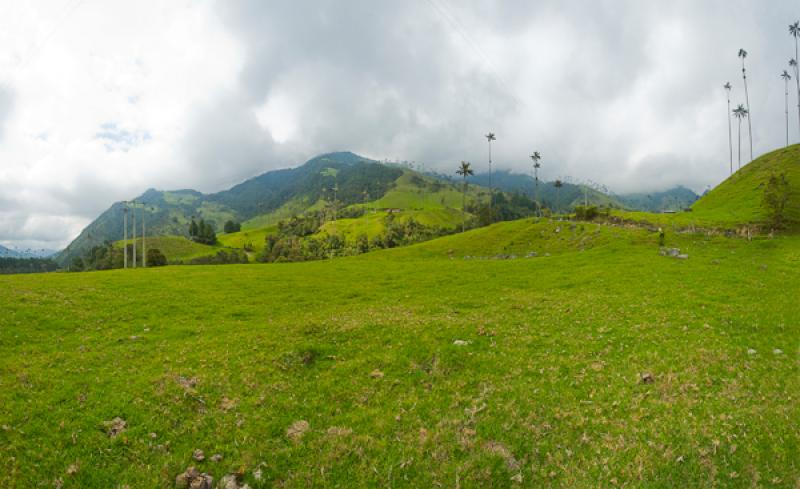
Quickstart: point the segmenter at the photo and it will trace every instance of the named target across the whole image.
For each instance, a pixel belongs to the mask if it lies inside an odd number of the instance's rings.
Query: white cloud
[[[734,104],[742,100],[738,47],[747,47],[756,154],[783,144],[783,87],[778,75],[794,51],[786,26],[800,15],[792,1],[716,0],[678,0],[668,4],[627,0],[544,1],[394,2],[319,0],[305,4],[250,0],[108,1],[54,0],[50,2],[8,2],[0,19],[0,242],[35,242],[61,247],[112,202],[133,197],[149,187],[217,190],[269,169],[297,164],[319,152],[349,149],[369,156],[414,160],[446,172],[464,158],[481,168],[486,158],[485,131],[497,132],[493,158],[498,166],[526,172],[531,150],[543,153],[543,177],[569,176],[606,183],[616,190],[652,189],[682,183],[700,189],[725,177],[728,161],[723,82],[734,83]],[[793,140],[798,140],[797,118],[790,118]]]

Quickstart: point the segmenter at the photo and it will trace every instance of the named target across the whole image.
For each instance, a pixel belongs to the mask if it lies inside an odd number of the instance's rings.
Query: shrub
[[[155,248],[151,248],[147,250],[146,260],[147,266],[154,267],[167,265],[167,258],[159,249]]]
[[[784,216],[785,207],[789,199],[790,186],[785,174],[781,173],[778,177],[774,174],[771,175],[763,193],[762,202],[765,208],[769,222],[774,228],[778,228],[782,227]]]

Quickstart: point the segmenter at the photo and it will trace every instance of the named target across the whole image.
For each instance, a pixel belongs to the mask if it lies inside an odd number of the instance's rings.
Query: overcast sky
[[[497,167],[529,172],[531,150],[541,151],[544,178],[569,177],[603,183],[617,191],[652,190],[683,184],[700,191],[728,174],[728,141],[724,81],[733,83],[733,104],[745,101],[737,49],[746,48],[756,155],[784,145],[784,87],[779,75],[795,52],[787,25],[800,17],[797,0],[635,0],[457,1],[453,0],[365,1],[107,0],[0,1],[0,244],[60,248],[113,202],[134,197],[148,188],[217,191],[271,169],[295,166],[322,152],[350,150],[369,157],[415,161],[449,174],[461,160],[472,161],[479,171],[486,169],[487,149],[483,133],[495,131],[494,157]],[[797,114],[793,107],[790,127],[792,142],[800,141]],[[794,89],[789,104],[798,105]]]

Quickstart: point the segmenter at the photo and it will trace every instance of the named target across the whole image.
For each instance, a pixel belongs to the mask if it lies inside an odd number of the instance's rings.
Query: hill
[[[764,190],[771,175],[785,174],[790,186],[790,194],[786,209],[786,219],[790,226],[797,226],[800,222],[800,144],[767,153],[746,165],[705,195],[692,206],[693,213],[705,219],[714,220],[724,223],[750,223],[763,224],[768,219],[762,201]]]
[[[614,196],[625,208],[630,209],[647,212],[676,211],[680,211],[691,206],[700,198],[695,192],[683,186],[679,186],[663,191],[659,191],[638,193],[616,194]]]
[[[754,482],[793,486],[800,471],[800,436],[796,353],[800,304],[785,298],[800,295],[800,282],[795,280],[800,236],[755,241],[691,234],[670,234],[667,242],[690,255],[685,261],[658,255],[657,235],[640,228],[547,221],[524,220],[498,224],[412,246],[346,258],[306,263],[185,267],[0,277],[0,487],[60,486],[66,487],[170,487],[190,465],[219,478],[234,473],[255,489],[270,487],[750,487]]]
[[[261,217],[262,221],[270,224],[268,216],[290,206],[296,211],[305,210],[318,202],[328,190],[338,185],[337,199],[346,205],[363,202],[365,193],[373,199],[383,196],[393,182],[403,174],[401,169],[389,167],[348,152],[321,155],[296,168],[272,171],[248,180],[225,191],[207,195],[193,190],[161,191],[151,189],[135,199],[141,205],[139,211],[146,219],[148,234],[155,236],[188,236],[188,224],[193,217],[206,220],[220,233],[226,220],[247,221]],[[101,245],[106,241],[117,241],[123,238],[123,202],[114,204],[81,232],[56,259],[61,263],[67,263],[72,257],[82,255],[93,246]]]
[[[21,248],[10,248],[0,245],[0,258],[48,258],[58,252],[46,249]]]

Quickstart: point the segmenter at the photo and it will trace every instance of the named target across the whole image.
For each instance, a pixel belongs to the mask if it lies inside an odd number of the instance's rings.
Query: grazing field
[[[615,227],[526,220],[502,224],[405,248],[322,262],[263,265],[234,265],[0,277],[0,487],[116,487],[149,488],[173,487],[176,476],[193,464],[216,478],[236,472],[252,487],[794,487],[800,484],[800,302],[800,238],[790,237],[753,241],[696,235],[667,235],[667,245],[680,248],[688,260],[660,256],[655,234]],[[202,462],[192,459],[197,448],[205,453]]]

